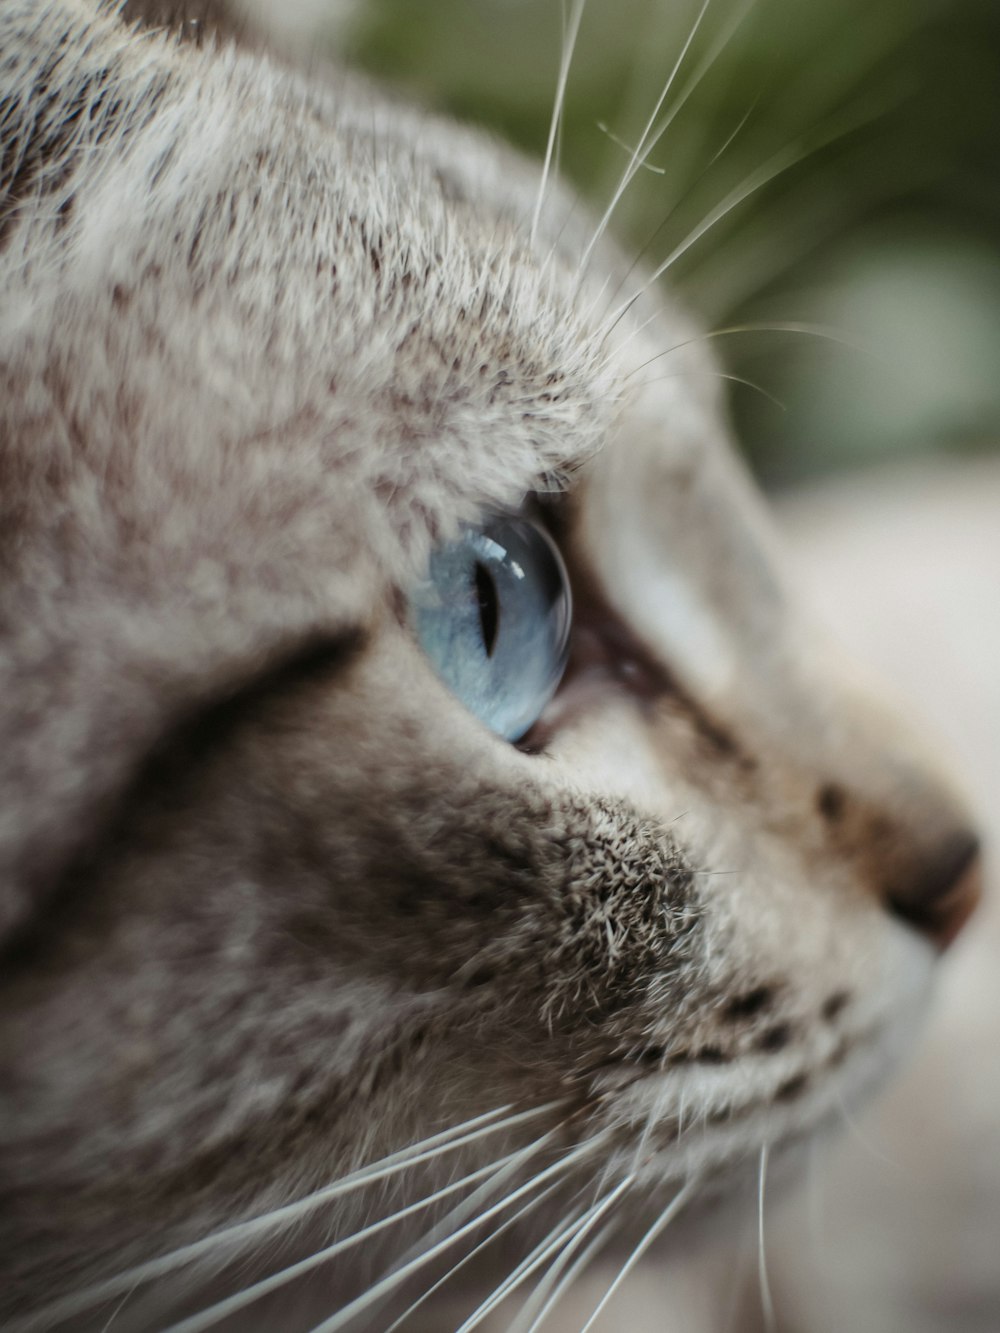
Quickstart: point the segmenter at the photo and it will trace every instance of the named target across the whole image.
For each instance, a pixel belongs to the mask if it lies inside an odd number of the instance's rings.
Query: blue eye
[[[418,640],[442,680],[472,713],[503,738],[516,741],[530,729],[555,691],[565,667],[571,619],[571,597],[565,568],[555,543],[539,525],[522,517],[495,517],[481,527],[464,529],[458,539],[432,553],[428,578],[411,595],[411,613]]]

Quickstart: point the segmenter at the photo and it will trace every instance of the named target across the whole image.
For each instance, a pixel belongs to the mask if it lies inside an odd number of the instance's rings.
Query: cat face
[[[0,850],[9,959],[0,996],[4,1027],[0,1175],[6,1183],[5,1300],[26,1311],[67,1290],[66,1317],[91,1316],[90,1282],[117,1301],[128,1266],[295,1199],[431,1135],[454,1146],[337,1195],[309,1216],[322,1235],[348,1236],[458,1179],[540,1203],[523,1227],[606,1200],[633,1213],[724,1184],[767,1149],[777,1160],[883,1075],[920,1014],[934,957],[973,906],[976,850],[961,807],[904,730],[884,715],[798,607],[754,492],[728,445],[714,368],[694,325],[641,279],[555,186],[538,202],[538,170],[478,136],[403,109],[340,74],[311,80],[229,47],[178,45],[71,3],[8,5],[0,22],[7,119],[0,240],[4,608]],[[557,538],[575,595],[568,670],[555,697],[519,746],[496,737],[441,683],[418,644],[409,603],[433,549],[484,518],[528,503]],[[453,1191],[324,1269],[324,1299],[335,1309],[465,1195]],[[204,1275],[168,1266],[127,1323],[176,1306]],[[262,1232],[201,1259],[260,1259]]]

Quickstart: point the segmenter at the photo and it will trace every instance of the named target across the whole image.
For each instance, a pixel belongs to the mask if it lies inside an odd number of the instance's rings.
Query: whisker
[[[553,157],[561,123],[570,68],[586,0],[574,0],[564,40],[553,110],[539,188],[532,217],[530,233],[530,246],[534,245],[553,161]]]
[[[634,1177],[627,1177],[608,1195],[568,1221],[564,1221],[529,1254],[458,1329],[456,1333],[469,1333],[474,1328],[556,1252],[565,1247],[555,1260],[557,1266],[568,1250],[571,1255],[576,1245],[629,1185],[633,1183]]]
[[[25,1333],[71,1318],[121,1293],[146,1283],[207,1256],[218,1257],[214,1252],[244,1245],[276,1227],[293,1222],[334,1199],[379,1181],[468,1144],[551,1111],[561,1105],[557,1100],[511,1115],[509,1104],[477,1116],[382,1158],[311,1194],[257,1217],[222,1228],[201,1239],[135,1266],[78,1292],[64,1297],[28,1318],[21,1326]]]
[[[557,1126],[541,1139],[510,1155],[487,1180],[447,1213],[427,1232],[395,1261],[388,1272],[392,1272],[418,1256],[435,1244],[440,1237],[449,1235],[472,1214],[476,1213],[482,1205],[508,1177],[518,1172],[525,1161],[539,1151],[543,1145],[559,1132],[561,1126]],[[556,1181],[553,1189],[559,1185]]]
[[[551,1252],[566,1240],[586,1213],[576,1213],[568,1218],[562,1217],[555,1225],[480,1304],[456,1331],[456,1333],[468,1333],[493,1311],[519,1283],[544,1262]]]
[[[247,1287],[170,1327],[166,1333],[199,1333],[317,1267],[411,1215],[428,1207],[513,1160],[524,1156],[524,1149],[519,1149],[498,1162],[490,1163],[377,1221],[317,1251],[303,1259]],[[538,1149],[553,1132],[531,1145],[533,1150]]]
[[[393,1333],[418,1308],[458,1272],[461,1268],[506,1231],[510,1229],[529,1212],[560,1188],[561,1182],[556,1180],[538,1195],[531,1199],[469,1251],[411,1303],[411,1305],[386,1328],[385,1333]]]
[[[793,144],[776,154],[766,163],[748,176],[723,199],[668,255],[655,269],[643,285],[609,317],[609,331],[644,292],[648,290],[671,266],[709,231],[755,193],[805,158],[811,150],[805,150],[798,144]]]
[[[774,1309],[766,1264],[764,1233],[764,1217],[765,1187],[769,1148],[765,1143],[760,1150],[759,1167],[757,1222],[758,1226],[758,1274],[762,1311],[767,1333],[774,1333],[776,1325]]]
[[[545,1306],[527,1333],[535,1333],[554,1308],[596,1257],[614,1233],[620,1228],[621,1222],[619,1218],[613,1218],[599,1231],[597,1235],[577,1258],[559,1282]]]
[[[699,308],[704,312],[739,309],[764,292],[832,236],[840,234],[880,206],[884,207],[904,197],[920,177],[919,169],[865,176],[862,190],[842,191],[844,158],[813,164],[806,180],[791,184],[788,190],[760,202],[754,226],[737,228],[726,237],[725,244],[690,261],[683,283],[699,293]],[[902,93],[881,99],[865,116],[866,125],[891,114],[907,99]]]
[[[757,1],[747,0],[720,35],[685,86],[674,105],[653,132],[636,170],[648,165],[647,158],[673,123],[680,112],[714,66]],[[687,200],[718,160],[722,157],[748,121],[759,101],[759,95],[751,104],[720,147],[707,161],[634,256],[615,288],[614,296],[628,280],[643,256],[683,202]]]
[[[619,279],[612,293],[612,300],[619,293],[660,234],[682,206],[687,202],[708,175],[715,164],[727,151],[744,128],[759,103],[759,94],[743,114],[732,131],[727,136],[720,147],[706,161],[703,166],[685,188],[631,259],[628,267]],[[625,339],[625,344],[651,321],[647,319]],[[712,54],[710,64],[721,52],[721,47]],[[735,28],[726,35],[726,43],[735,32]],[[748,9],[756,0],[750,0]],[[702,73],[708,73],[707,67]]]
[[[357,1315],[382,1298],[385,1293],[401,1283],[412,1273],[479,1226],[511,1205],[544,1182],[568,1170],[596,1148],[603,1140],[603,1134],[591,1139],[546,1168],[506,1197],[410,1262],[379,1279],[374,1286],[315,1328],[311,1333],[335,1333]]]
[[[868,1154],[881,1164],[889,1167],[895,1171],[905,1173],[906,1168],[877,1145],[875,1141],[863,1130],[849,1110],[841,1095],[835,1094],[836,1105],[845,1123],[857,1141]]]
[[[641,160],[651,146],[651,136],[658,117],[692,43],[696,36],[711,0],[704,0],[674,65],[662,89],[651,114],[614,192],[589,241],[582,254],[578,271],[581,278],[586,269],[594,249],[603,235],[623,195],[640,167]]]
[[[837,343],[868,356],[878,356],[876,352],[831,326],[795,321],[760,321],[722,327],[678,342],[651,357],[628,373],[627,380],[653,362],[693,344],[723,336],[739,334],[764,332],[795,333],[818,338]]]
[[[559,1279],[575,1253],[599,1220],[618,1200],[625,1191],[635,1182],[636,1176],[630,1173],[601,1201],[592,1207],[584,1222],[578,1226],[522,1308],[507,1333],[535,1333],[562,1295],[565,1289]]]
[[[597,121],[597,128],[614,144],[630,154],[635,154],[635,148],[624,141],[621,137],[614,133],[604,121]],[[639,163],[640,168],[657,175],[664,176],[668,168],[655,165],[645,159]]]
[[[814,142],[805,147],[801,141],[796,141],[775,153],[767,162],[744,178],[670,253],[653,271],[644,284],[615,311],[609,316],[607,332],[611,331],[626,312],[663,274],[710,230],[723,220],[745,201],[780,176],[824,147],[858,128],[872,118],[870,113],[864,118],[846,117]]]
[[[648,1249],[690,1198],[698,1182],[692,1178],[675,1196],[639,1241],[619,1271],[580,1331],[580,1333],[589,1333],[597,1320],[625,1279]]]
[[[787,405],[756,382],[747,378],[728,372],[715,369],[696,372],[675,372],[661,376],[653,377],[640,382],[640,387],[644,387],[670,379],[681,378],[690,378],[694,375],[707,375],[741,385],[755,391],[783,412],[787,412]]]
[[[108,1333],[117,1318],[135,1291],[135,1286],[128,1289],[114,1308],[102,1328],[100,1333]]]

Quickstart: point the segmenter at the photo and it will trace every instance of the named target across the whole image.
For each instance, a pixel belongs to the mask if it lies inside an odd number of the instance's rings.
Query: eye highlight
[[[572,609],[568,577],[558,549],[544,528],[525,517],[495,516],[479,527],[465,527],[456,540],[433,551],[427,578],[410,595],[411,618],[418,640],[443,682],[474,715],[504,739],[516,741],[530,729],[557,688],[566,664]]]

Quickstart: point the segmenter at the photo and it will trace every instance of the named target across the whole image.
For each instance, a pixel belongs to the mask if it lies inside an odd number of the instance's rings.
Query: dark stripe
[[[312,635],[278,658],[272,658],[258,672],[205,699],[169,724],[157,742],[142,758],[108,807],[99,815],[93,836],[61,869],[55,883],[34,895],[40,909],[9,935],[0,948],[0,970],[5,981],[14,979],[15,969],[29,966],[58,934],[64,918],[88,906],[73,889],[108,851],[127,838],[134,824],[136,810],[157,793],[179,786],[186,775],[206,761],[214,750],[224,747],[241,724],[257,716],[270,700],[324,678],[332,680],[349,669],[362,653],[368,637],[360,627],[351,627],[335,635]]]

